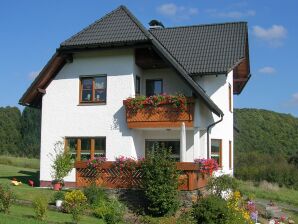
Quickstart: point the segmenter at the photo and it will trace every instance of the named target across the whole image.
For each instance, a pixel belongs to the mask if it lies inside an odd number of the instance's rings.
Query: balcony
[[[124,106],[126,111],[126,120],[128,128],[179,128],[184,121],[186,127],[193,127],[194,113],[194,99],[190,97],[181,96],[163,95],[160,96],[142,97],[133,98],[129,98],[123,101]]]

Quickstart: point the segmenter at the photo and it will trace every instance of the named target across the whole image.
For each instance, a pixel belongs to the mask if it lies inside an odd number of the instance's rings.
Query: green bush
[[[87,198],[86,197],[81,190],[74,190],[70,192],[67,192],[65,195],[64,207],[67,212],[71,213],[73,220],[77,224],[80,219],[80,215],[82,214],[85,209],[87,205],[86,202],[87,202]]]
[[[174,161],[170,156],[171,154],[169,149],[167,149],[163,146],[155,145],[151,152],[149,152],[141,167],[143,175],[142,181],[143,181],[142,185],[147,203],[146,209],[148,213],[154,216],[161,216],[165,215],[172,214],[176,211],[179,206],[178,194],[178,190],[179,180],[178,181],[179,174],[176,169],[176,165]]]
[[[63,183],[63,178],[67,176],[72,169],[73,167],[73,161],[72,156],[69,149],[64,150],[64,143],[61,141],[59,141],[55,143],[54,148],[54,153],[52,154],[50,154],[51,160],[52,158],[52,163],[51,167],[53,171],[52,173],[52,177],[54,180],[54,181]]]
[[[93,205],[98,205],[102,202],[100,201],[105,201],[107,200],[107,196],[105,192],[102,188],[98,187],[94,184],[89,187],[84,188],[83,192],[87,199],[88,204]]]
[[[39,197],[35,198],[33,202],[33,206],[35,214],[36,219],[41,220],[45,220],[47,212],[48,204],[47,199],[44,197]]]
[[[212,195],[205,198],[203,198],[193,205],[193,210],[192,212],[193,216],[198,224],[228,224],[229,222],[229,213],[230,211],[227,205],[227,202],[223,199],[213,195]]]
[[[52,198],[53,202],[57,201],[58,200],[64,200],[65,196],[65,192],[61,191],[58,191],[54,193],[53,198],[53,200]]]
[[[213,194],[219,197],[222,197],[222,193],[225,192],[229,191],[233,191],[237,190],[239,186],[238,185],[237,180],[229,175],[222,175],[222,176],[210,178],[207,184],[206,188]]]
[[[8,213],[14,198],[15,198],[15,196],[12,190],[9,186],[9,185],[4,184],[0,184],[0,211],[3,211],[4,213]]]
[[[100,201],[100,202],[94,210],[94,215],[99,218],[103,219],[107,224],[118,224],[123,222],[123,218],[125,210],[125,208],[123,204],[121,203],[116,199],[112,199],[110,200],[104,200]]]

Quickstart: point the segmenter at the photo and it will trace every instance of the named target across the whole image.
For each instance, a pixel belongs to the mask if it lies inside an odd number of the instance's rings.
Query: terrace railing
[[[107,161],[99,165],[95,168],[89,168],[86,162],[76,162],[75,166],[76,168],[76,183],[77,187],[84,187],[89,186],[92,184],[108,188],[142,188],[142,177],[143,175],[140,169],[133,169],[121,168],[114,164],[116,163]],[[198,170],[199,169],[198,164],[186,162],[177,162],[176,164],[177,170],[181,171],[179,178],[181,184],[179,186],[179,190],[186,190],[190,191],[205,187],[208,179],[206,175],[201,174]]]

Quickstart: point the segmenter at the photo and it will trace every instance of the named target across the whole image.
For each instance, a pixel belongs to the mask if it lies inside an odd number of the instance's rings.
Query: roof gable
[[[100,46],[120,45],[133,43],[140,42],[145,42],[149,40],[144,33],[135,22],[132,18],[130,14],[124,6],[121,6],[114,10],[76,34],[60,44],[62,48],[78,47],[83,46],[81,47],[96,45],[97,47]]]
[[[199,74],[221,74],[219,73],[227,74],[239,61],[239,60],[245,57],[245,50],[247,34],[247,26],[246,22],[237,22],[233,23],[216,24],[193,26],[168,28],[162,29],[156,29],[150,30],[150,32],[176,60],[190,75]]]

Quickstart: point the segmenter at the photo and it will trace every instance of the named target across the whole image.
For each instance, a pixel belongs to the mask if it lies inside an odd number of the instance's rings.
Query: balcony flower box
[[[134,98],[129,98],[123,101],[126,111],[126,118],[127,124],[129,128],[163,128],[180,127],[183,121],[187,127],[193,127],[194,107],[194,99],[183,95],[158,95],[147,97],[141,96]]]

